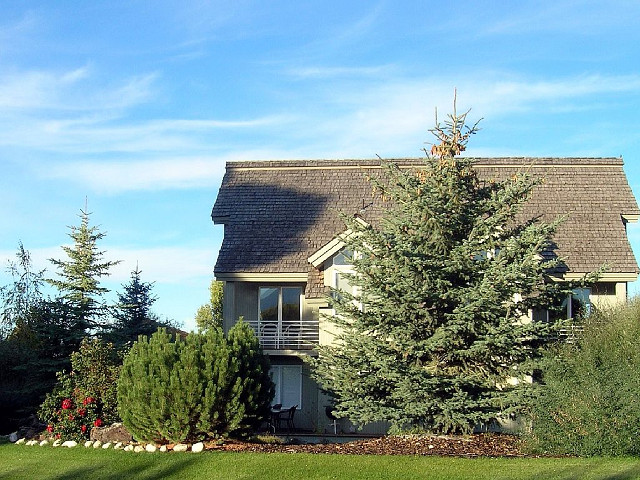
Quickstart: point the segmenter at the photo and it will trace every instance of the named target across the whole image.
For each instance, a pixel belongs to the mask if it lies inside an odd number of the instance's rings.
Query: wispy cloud
[[[154,191],[172,189],[184,189],[217,186],[225,171],[225,165],[227,161],[305,158],[304,152],[296,149],[257,149],[237,150],[216,156],[190,157],[170,157],[148,160],[141,160],[130,158],[113,161],[100,160],[61,162],[42,168],[44,166],[33,165],[34,174],[46,179],[65,180],[94,192],[112,195],[130,191]]]
[[[66,162],[58,164],[46,170],[43,174],[46,178],[63,179],[70,181],[96,192],[112,194],[136,190],[154,190],[190,188],[209,185],[218,182],[224,173],[224,159],[204,158],[168,158],[142,161],[131,159],[116,161],[98,161]]]
[[[130,278],[130,274],[137,266],[143,273],[143,278],[152,281],[174,284],[188,281],[195,278],[212,277],[213,266],[215,261],[215,249],[210,247],[200,247],[196,245],[186,246],[166,246],[154,248],[128,248],[116,246],[105,246],[105,260],[121,262],[109,271],[108,282],[126,283]],[[45,278],[52,278],[56,277],[56,271],[48,259],[52,258],[65,260],[66,256],[61,247],[29,248],[33,268],[38,271],[46,269]],[[16,262],[16,251],[0,251],[0,279],[4,279],[0,285],[9,284],[6,269],[8,262]]]
[[[339,66],[320,66],[298,67],[289,69],[286,73],[293,77],[301,79],[322,79],[340,77],[379,77],[381,74],[387,76],[395,70],[394,65],[382,65],[378,66],[349,67]]]
[[[9,109],[18,109],[24,112],[32,111],[53,110],[64,112],[75,110],[85,111],[110,110],[128,108],[150,99],[154,90],[154,84],[158,76],[156,73],[134,76],[110,85],[97,85],[91,82],[91,67],[86,66],[64,71],[33,70],[3,73],[0,77],[0,108]]]
[[[212,277],[216,253],[209,245],[205,248],[194,246],[164,246],[166,247],[136,249],[114,248],[108,249],[110,257],[123,261],[112,270],[111,280],[123,283],[129,280],[132,270],[137,266],[143,273],[144,278],[163,283],[178,284],[188,281],[194,278],[207,277]]]
[[[621,28],[628,26],[636,26],[640,8],[639,2],[624,0],[613,0],[606,2],[602,2],[590,0],[561,0],[547,3],[533,2],[519,6],[515,4],[509,6],[514,8],[500,8],[498,12],[492,12],[495,20],[491,21],[491,17],[484,17],[487,21],[483,26],[481,31],[488,35],[516,34],[520,35],[535,32],[554,32],[573,33],[597,35],[604,31],[609,31],[612,27]]]

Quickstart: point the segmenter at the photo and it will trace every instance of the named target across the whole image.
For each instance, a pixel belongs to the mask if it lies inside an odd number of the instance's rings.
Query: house
[[[229,162],[212,213],[213,223],[224,225],[224,237],[215,268],[216,279],[224,282],[224,327],[227,331],[240,316],[253,326],[266,352],[271,358],[273,379],[276,385],[276,403],[299,406],[295,426],[322,433],[330,421],[324,413],[328,400],[319,390],[302,359],[305,355],[314,355],[313,344],[330,342],[332,337],[322,314],[330,312],[326,298],[328,288],[340,286],[340,271],[348,268],[341,253],[344,246],[339,236],[346,229],[338,213],[356,214],[365,221],[376,224],[384,209],[373,195],[368,176],[382,173],[379,160],[319,160],[298,161]],[[593,289],[576,292],[576,298],[587,306],[619,303],[627,299],[627,283],[636,280],[639,269],[626,235],[626,223],[638,221],[640,211],[625,176],[622,158],[477,158],[473,161],[481,179],[499,181],[525,170],[544,181],[535,189],[522,214],[525,219],[541,216],[547,222],[561,216],[567,217],[554,238],[558,254],[565,259],[568,269],[560,274],[566,279],[575,279],[606,264],[608,268]],[[407,168],[418,165],[422,160],[402,159],[393,161]],[[572,316],[572,301],[567,301],[567,315]],[[538,318],[547,312],[531,312],[532,317]]]

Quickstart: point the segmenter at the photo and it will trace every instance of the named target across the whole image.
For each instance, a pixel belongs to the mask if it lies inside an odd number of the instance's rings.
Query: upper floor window
[[[265,348],[298,348],[304,333],[302,322],[302,287],[259,287],[259,299],[258,334]]]
[[[302,287],[260,287],[259,292],[259,310],[261,322],[283,322],[300,321],[301,317],[301,305]]]

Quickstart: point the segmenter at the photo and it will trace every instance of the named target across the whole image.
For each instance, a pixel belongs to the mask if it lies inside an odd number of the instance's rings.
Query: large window
[[[297,405],[300,409],[302,406],[302,367],[299,365],[285,365],[281,366],[271,366],[270,375],[275,385],[275,395],[273,400],[273,404],[281,404],[283,410]]]
[[[287,348],[286,342],[299,343],[302,329],[302,301],[302,287],[259,287],[259,316],[258,329],[259,335],[265,348]]]
[[[592,307],[590,298],[591,292],[591,288],[579,288],[573,290],[571,294],[566,297],[558,307],[550,310],[540,309],[534,309],[532,312],[532,321],[555,321],[563,319],[583,318],[589,315]]]

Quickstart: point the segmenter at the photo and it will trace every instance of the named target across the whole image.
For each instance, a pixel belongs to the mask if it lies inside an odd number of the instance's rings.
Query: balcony
[[[249,322],[249,323],[256,333],[263,349],[268,351],[275,350],[283,351],[286,350],[312,350],[319,339],[319,326],[317,321],[295,320],[297,321],[271,321]]]

